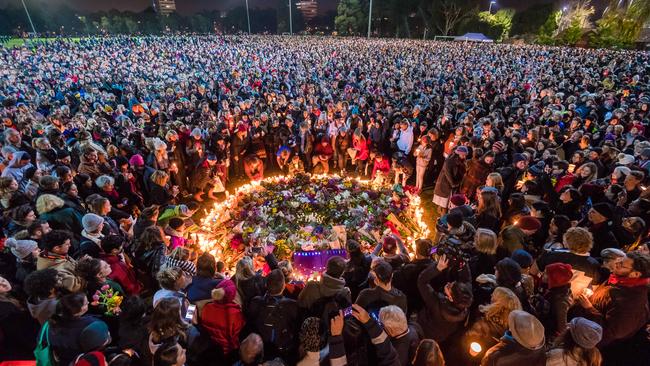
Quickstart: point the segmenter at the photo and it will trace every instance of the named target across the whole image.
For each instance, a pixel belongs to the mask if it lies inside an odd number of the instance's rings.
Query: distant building
[[[153,6],[156,12],[157,12],[163,15],[168,15],[176,11],[176,7],[175,0],[154,0],[153,2]]]
[[[297,9],[301,12],[306,21],[310,21],[318,15],[318,4],[317,0],[298,0],[296,4]]]

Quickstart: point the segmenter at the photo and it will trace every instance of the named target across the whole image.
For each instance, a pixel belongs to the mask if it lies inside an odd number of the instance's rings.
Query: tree
[[[557,34],[564,33],[569,28],[573,28],[573,33],[577,29],[585,30],[591,28],[591,24],[590,17],[594,14],[595,10],[590,0],[576,0],[567,7],[567,10],[563,12],[558,25]]]
[[[624,4],[620,1],[611,1],[601,19],[596,22],[597,26],[596,31],[590,36],[590,45],[597,47],[629,48],[633,47],[641,32],[644,24],[650,19],[650,6],[647,1],[636,1],[629,4]]]
[[[426,15],[422,17],[431,19],[432,27],[426,21],[427,28],[434,29],[440,34],[447,36],[460,25],[461,22],[471,17],[478,12],[478,7],[474,1],[468,0],[425,0],[420,6],[419,11]]]
[[[485,33],[492,38],[498,41],[502,41],[508,37],[512,26],[512,22],[515,12],[513,9],[501,9],[493,14],[489,12],[483,12],[479,13],[479,20],[488,26],[488,27]]]
[[[341,0],[337,8],[337,15],[335,18],[335,30],[341,35],[359,35],[363,30],[365,21],[367,21],[368,15],[362,9],[359,0]]]
[[[549,14],[544,23],[538,30],[537,43],[549,45],[555,44],[555,40],[554,35],[556,32],[562,12],[558,10],[553,12]]]

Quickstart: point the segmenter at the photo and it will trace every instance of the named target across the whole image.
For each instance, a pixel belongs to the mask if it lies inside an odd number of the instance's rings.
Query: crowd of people
[[[0,49],[0,116],[2,123],[0,194],[2,242],[0,256],[0,361],[34,359],[41,365],[387,365],[511,365],[650,365],[649,310],[650,258],[648,247],[650,150],[650,57],[649,53],[516,45],[271,36],[167,36],[163,37],[114,37],[35,43],[22,48]],[[271,247],[246,248],[235,268],[225,268],[222,259],[201,251],[193,237],[203,204],[246,181],[258,181],[271,174],[333,173],[373,180],[379,184],[409,186],[424,197],[433,190],[435,236],[415,240],[385,233],[372,253],[366,253],[353,229],[346,245],[347,257],[331,257],[319,279],[302,282],[295,278],[291,262],[277,260]]]

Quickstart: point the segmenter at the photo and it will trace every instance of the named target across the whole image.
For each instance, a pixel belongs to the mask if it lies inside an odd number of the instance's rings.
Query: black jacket
[[[417,286],[417,280],[421,272],[425,269],[433,262],[429,257],[425,259],[417,259],[412,262],[405,265],[394,273],[392,282],[393,286],[397,288],[403,292],[407,299],[408,309],[409,313],[416,313],[422,309],[423,305],[423,301]]]
[[[420,294],[425,305],[423,309],[418,312],[418,322],[423,328],[425,337],[436,340],[438,342],[442,342],[455,332],[458,328],[462,327],[467,318],[469,311],[467,308],[460,308],[451,302],[446,298],[445,294],[436,292],[430,284],[432,280],[440,274],[436,266],[436,263],[432,263],[419,275],[417,283]],[[468,267],[466,265],[461,273],[467,272],[461,277],[464,282],[470,282],[470,276]]]

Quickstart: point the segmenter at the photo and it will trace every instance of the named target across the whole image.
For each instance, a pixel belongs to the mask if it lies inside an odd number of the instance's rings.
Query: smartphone
[[[252,247],[251,250],[252,253],[260,254],[262,252],[262,248],[260,247]]]
[[[343,313],[344,317],[348,317],[352,316],[353,309],[352,306],[343,309]]]
[[[193,319],[195,311],[196,311],[196,305],[190,304],[192,305],[189,305],[186,313],[185,318],[186,321],[191,323]]]

